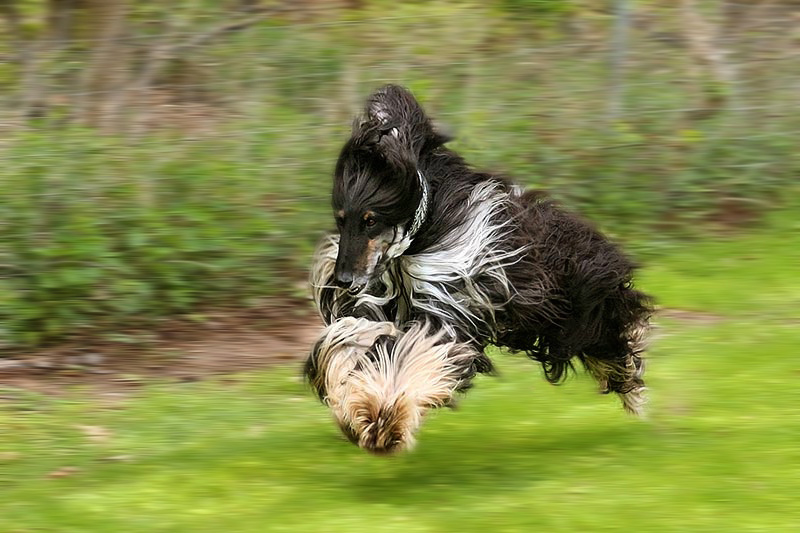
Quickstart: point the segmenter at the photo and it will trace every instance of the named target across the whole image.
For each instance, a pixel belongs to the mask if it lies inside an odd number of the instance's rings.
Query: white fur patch
[[[499,249],[496,244],[504,240],[505,236],[513,230],[510,219],[495,215],[506,206],[509,194],[499,189],[498,183],[486,182],[475,187],[468,200],[473,209],[462,225],[448,235],[433,248],[420,254],[400,258],[403,282],[412,307],[437,315],[449,321],[483,321],[487,316],[494,320],[495,311],[507,303],[493,301],[489,291],[476,280],[480,277],[488,281],[504,292],[505,301],[511,298],[512,290],[504,269],[519,260],[525,249],[508,251]],[[461,287],[455,290],[451,287]]]
[[[489,181],[475,186],[468,199],[470,209],[463,222],[434,246],[421,253],[408,256],[402,255],[412,241],[400,228],[395,228],[395,238],[385,253],[391,262],[390,267],[381,274],[382,292],[372,295],[368,289],[350,297],[345,290],[333,286],[332,281],[338,249],[338,236],[329,236],[319,248],[313,265],[311,284],[317,306],[321,305],[322,290],[333,290],[335,295],[330,311],[334,317],[340,316],[341,302],[348,297],[356,299],[358,305],[378,311],[402,294],[406,297],[399,300],[397,321],[401,322],[409,319],[416,313],[430,314],[441,318],[451,333],[455,332],[450,324],[470,324],[477,327],[487,321],[493,321],[495,314],[514,294],[506,275],[506,267],[520,260],[526,249],[502,250],[498,246],[513,229],[513,221],[506,217],[497,215],[507,207],[510,196],[499,183]],[[505,300],[497,301],[497,290]]]
[[[358,296],[359,305],[381,306],[397,298],[401,291],[407,298],[399,301],[398,321],[408,320],[416,311],[441,317],[452,333],[452,323],[477,325],[493,319],[496,312],[511,298],[513,289],[507,279],[505,268],[519,260],[526,248],[509,251],[498,249],[497,245],[513,230],[512,221],[506,217],[496,215],[506,207],[510,195],[496,182],[484,182],[474,188],[468,200],[471,209],[464,222],[433,247],[421,253],[408,256],[401,255],[381,278],[387,290],[381,295],[362,294]],[[505,301],[494,301],[492,296],[498,289],[504,292]],[[487,281],[493,285],[491,291],[486,286]]]

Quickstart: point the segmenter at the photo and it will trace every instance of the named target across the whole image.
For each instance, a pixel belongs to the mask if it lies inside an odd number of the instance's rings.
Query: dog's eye
[[[366,226],[369,227],[373,227],[375,226],[377,222],[375,218],[373,217],[369,217],[365,219]]]

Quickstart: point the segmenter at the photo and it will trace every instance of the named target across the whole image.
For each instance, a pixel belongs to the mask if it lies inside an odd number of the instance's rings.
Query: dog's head
[[[363,117],[356,119],[351,137],[344,145],[336,165],[332,200],[335,219],[340,236],[339,249],[335,271],[335,280],[338,285],[355,293],[367,286],[372,279],[382,271],[388,261],[404,252],[414,234],[423,221],[429,199],[428,183],[418,167],[422,155],[450,140],[435,130],[419,104],[410,92],[401,87],[389,85],[378,90],[369,97]]]
[[[347,317],[335,322],[325,330],[314,348],[306,366],[306,375],[320,397],[331,409],[338,425],[346,437],[361,448],[376,454],[388,454],[414,447],[416,434],[427,411],[432,408],[450,405],[456,392],[474,372],[472,368],[476,353],[465,345],[443,341],[441,333],[431,334],[429,326],[416,324],[403,334],[390,323]]]

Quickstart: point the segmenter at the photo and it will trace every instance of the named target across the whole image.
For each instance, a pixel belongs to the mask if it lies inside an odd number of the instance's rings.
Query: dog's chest
[[[452,214],[458,222],[433,245],[412,255],[403,254],[392,258],[381,278],[380,288],[371,296],[362,298],[363,303],[371,302],[381,306],[393,318],[402,322],[429,316],[437,317],[440,322],[478,336],[484,336],[496,327],[495,314],[510,302],[513,290],[507,274],[507,268],[521,259],[525,253],[525,248],[515,248],[510,237],[514,231],[513,220],[507,215],[509,194],[498,182],[488,181],[475,186],[471,191],[463,209]]]
[[[494,313],[508,300],[504,282],[505,277],[502,268],[495,270],[494,275],[487,275],[488,270],[481,267],[478,257],[481,253],[474,253],[475,257],[468,258],[462,257],[458,264],[445,260],[437,254],[423,254],[398,258],[389,273],[396,297],[397,318],[400,322],[418,318],[425,315],[433,315],[445,323],[475,331],[482,330],[494,322]]]

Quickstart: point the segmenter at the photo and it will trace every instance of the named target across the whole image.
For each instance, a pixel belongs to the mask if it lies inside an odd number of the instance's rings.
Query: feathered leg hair
[[[639,416],[644,416],[647,399],[644,379],[645,361],[643,354],[646,348],[649,331],[649,316],[643,316],[627,325],[618,337],[610,339],[604,344],[590,348],[580,357],[587,371],[599,384],[600,392],[605,394],[613,392],[619,396],[623,407],[628,413]]]
[[[392,323],[371,321],[360,318],[345,317],[336,321],[325,329],[308,358],[305,369],[306,376],[322,401],[328,405],[343,432],[352,442],[369,451],[380,454],[411,448],[415,442],[415,435],[428,409],[451,405],[456,393],[467,387],[475,372],[475,361],[480,355],[467,345],[445,340],[443,332],[432,332],[428,323],[415,323],[405,332],[399,331]]]

